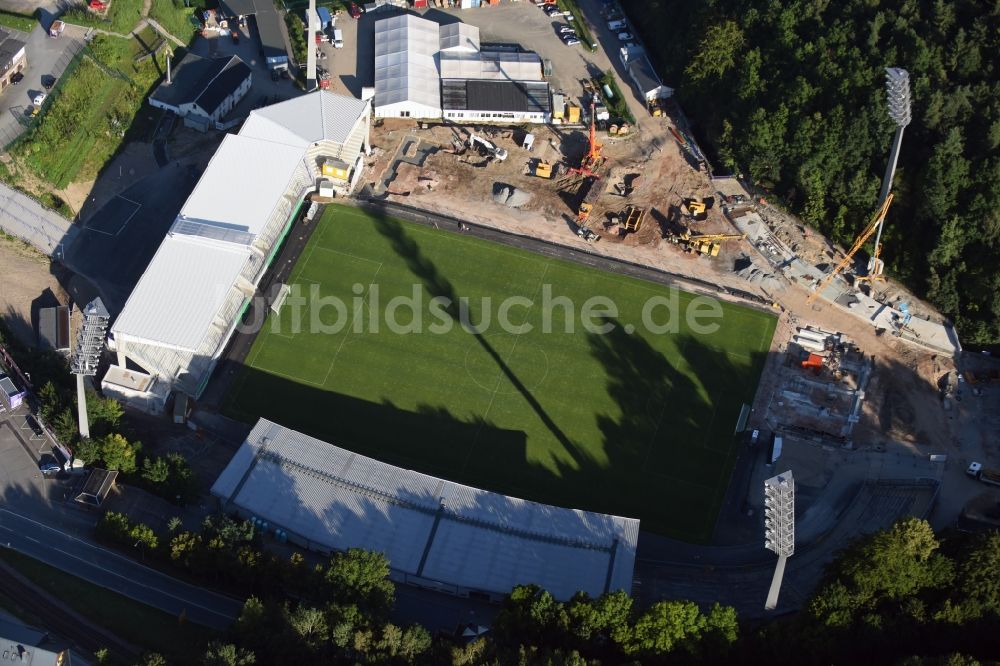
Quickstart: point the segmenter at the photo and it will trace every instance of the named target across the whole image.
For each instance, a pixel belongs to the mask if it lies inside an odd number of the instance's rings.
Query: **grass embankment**
[[[37,20],[32,16],[25,15],[0,9],[0,26],[2,26],[28,33],[32,31],[37,24]]]
[[[93,27],[125,35],[131,32],[142,18],[143,0],[112,0],[110,7],[104,15],[92,11],[85,7],[78,7],[70,10],[62,17],[66,22],[84,26]],[[164,0],[153,0],[155,2]]]
[[[74,68],[69,68],[46,102],[40,119],[9,149],[15,158],[38,177],[58,189],[65,188],[70,182],[92,180],[120,147],[149,90],[160,74],[151,58],[136,64],[135,57],[143,51],[138,41],[98,35]]]
[[[24,576],[80,614],[134,645],[166,655],[188,657],[198,654],[215,633],[201,626],[180,621],[175,617],[88,582],[26,556],[4,548],[0,550],[0,557]]]
[[[190,2],[191,7],[186,7],[184,0],[154,0],[150,8],[149,16],[158,23],[168,32],[178,39],[188,43],[200,25],[197,16],[207,8],[214,8],[217,3],[210,0],[197,0]]]
[[[709,539],[738,447],[732,433],[742,404],[752,400],[776,322],[772,315],[721,302],[717,331],[699,333],[685,318],[695,296],[657,285],[471,238],[366,213],[358,209],[330,205],[287,282],[303,296],[343,302],[342,312],[313,300],[295,326],[296,307],[287,306],[262,327],[229,398],[228,413],[251,422],[261,416],[387,462],[536,501],[641,518],[646,529],[699,542]],[[609,298],[618,312],[606,334],[585,330],[584,312],[593,296]],[[467,305],[465,322],[490,325],[477,336],[429,304],[440,296]],[[670,309],[676,311],[676,331],[646,326],[645,309],[653,299],[676,299],[676,306],[657,307],[655,321],[664,322]],[[412,297],[415,289],[422,301],[416,312],[390,305],[395,297]],[[419,332],[393,332],[388,321],[408,323],[420,316]],[[434,328],[442,319],[452,324],[445,330]],[[504,314],[512,326],[498,324]]]

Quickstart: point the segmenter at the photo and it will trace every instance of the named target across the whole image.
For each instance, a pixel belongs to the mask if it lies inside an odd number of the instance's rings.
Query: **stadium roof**
[[[230,289],[248,258],[249,250],[243,245],[205,244],[192,236],[170,233],[163,242],[134,289],[114,325],[114,331],[151,344],[195,351],[212,324]]]
[[[227,135],[213,156],[198,183],[181,210],[179,219],[192,221],[223,229],[258,234],[267,222],[279,199],[283,195],[294,172],[303,159],[303,149],[296,147],[277,144],[241,134]],[[216,240],[231,241],[230,237]],[[194,232],[203,237],[209,234]],[[171,229],[172,233],[179,231],[176,227]]]
[[[513,81],[543,81],[541,58],[533,52],[481,51],[477,53],[453,52],[442,52],[440,56],[441,79],[472,79]]]
[[[480,49],[480,35],[478,27],[465,23],[457,22],[439,26],[439,49],[444,52],[449,50],[474,52]]]
[[[253,111],[241,130],[240,135],[298,147],[302,149],[318,141],[325,140],[343,144],[347,140],[359,117],[367,113],[368,102],[323,90]]]
[[[293,180],[310,170],[306,160],[306,148],[326,138],[343,145],[353,129],[367,114],[369,103],[322,91],[253,112],[239,134],[226,136],[209,163],[164,240],[113,325],[113,332],[143,343],[192,352],[199,351],[199,344],[216,326],[226,328],[231,324],[220,311],[233,288],[252,292],[253,285],[238,285],[238,279],[253,257],[255,240],[273,223],[272,216],[285,196],[301,194],[288,191]],[[362,147],[354,142],[341,158],[352,164]],[[160,373],[175,373],[178,368],[157,369]]]
[[[606,591],[631,588],[639,520],[546,505],[477,489],[383,463],[261,419],[212,487],[212,492],[227,505],[262,519],[321,550],[360,548],[384,552],[395,570],[450,585],[504,594],[517,584],[538,583],[560,599],[567,599],[580,589],[596,596]]]
[[[410,14],[404,14],[375,21],[375,44],[374,73],[375,89],[374,106],[379,107],[408,101],[430,107],[440,108],[440,88],[436,56],[439,49],[439,27],[437,23]]]
[[[477,80],[449,80],[442,83],[443,109],[448,110],[462,110],[508,112],[526,112],[549,113],[551,106],[547,82],[528,82]]]

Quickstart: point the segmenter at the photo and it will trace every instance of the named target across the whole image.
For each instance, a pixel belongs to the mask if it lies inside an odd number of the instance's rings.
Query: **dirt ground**
[[[18,241],[0,237],[0,266],[4,267],[4,284],[0,292],[0,313],[5,323],[22,342],[34,346],[36,339],[33,324],[33,309],[58,304],[67,304],[68,296],[50,270],[48,258]]]

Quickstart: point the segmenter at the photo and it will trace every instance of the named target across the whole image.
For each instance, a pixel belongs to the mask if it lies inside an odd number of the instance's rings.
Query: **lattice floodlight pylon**
[[[96,375],[110,318],[109,314],[99,296],[84,307],[82,315],[83,319],[78,333],[77,342],[71,361],[71,371],[76,375],[77,383],[78,418],[80,436],[84,439],[89,438],[89,425],[86,402],[84,377]]]
[[[765,547],[780,556],[789,557],[794,553],[794,483],[792,472],[790,471],[765,480]]]
[[[886,69],[886,84],[888,111],[890,118],[900,127],[905,127],[911,123],[911,107],[909,77],[908,71],[901,68],[892,67]]]
[[[96,375],[98,364],[103,348],[110,316],[99,296],[83,308],[83,320],[78,333],[76,346],[71,361],[71,369],[74,374],[89,376]]]

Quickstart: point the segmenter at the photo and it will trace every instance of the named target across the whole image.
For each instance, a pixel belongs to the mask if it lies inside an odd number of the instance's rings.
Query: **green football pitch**
[[[287,281],[293,290],[277,315],[271,314],[254,342],[226,403],[226,413],[249,422],[260,416],[380,460],[463,483],[547,503],[640,518],[644,529],[692,541],[708,541],[728,483],[738,444],[733,433],[742,405],[752,400],[777,320],[768,313],[722,303],[716,319],[687,320],[683,314],[696,307],[706,312],[705,298],[477,239],[341,206],[328,207]],[[718,324],[710,332],[697,324]]]

